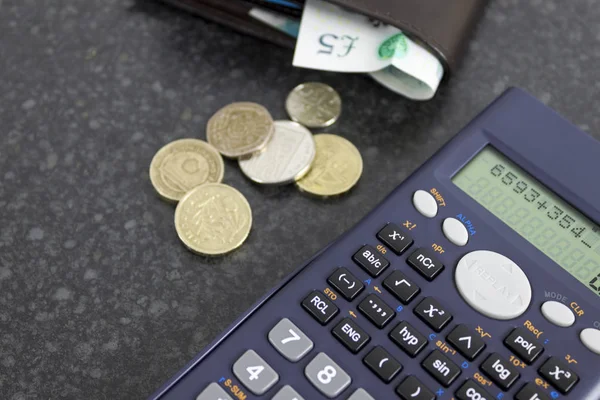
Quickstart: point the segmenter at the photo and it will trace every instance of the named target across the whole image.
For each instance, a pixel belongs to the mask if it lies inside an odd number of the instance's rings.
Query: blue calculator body
[[[150,398],[158,400],[242,400],[246,399],[309,400],[333,398],[347,400],[429,400],[433,399],[488,400],[600,399],[600,150],[600,144],[522,90],[510,88],[348,232],[324,249],[269,293]]]

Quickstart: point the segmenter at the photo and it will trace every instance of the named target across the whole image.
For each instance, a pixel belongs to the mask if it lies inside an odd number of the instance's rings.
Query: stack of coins
[[[287,97],[286,108],[291,120],[273,121],[269,111],[259,104],[247,102],[232,103],[222,108],[209,119],[207,126],[207,142],[196,139],[181,139],[168,144],[157,152],[150,165],[150,179],[160,197],[170,202],[178,202],[175,214],[175,227],[180,239],[188,249],[198,254],[209,255],[225,254],[239,247],[247,239],[252,223],[251,208],[244,196],[234,188],[221,183],[224,173],[223,156],[236,159],[244,175],[256,183],[270,185],[295,183],[300,190],[323,197],[341,194],[350,190],[358,181],[362,173],[362,158],[354,145],[342,137],[330,134],[313,135],[307,128],[325,128],[336,122],[341,113],[341,98],[334,89],[322,83],[305,83],[295,88]]]

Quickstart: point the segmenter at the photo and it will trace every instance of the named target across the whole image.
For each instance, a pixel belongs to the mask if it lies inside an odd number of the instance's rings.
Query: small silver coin
[[[263,184],[284,184],[293,182],[303,177],[309,170],[316,153],[314,140],[310,131],[298,123],[290,121],[275,121],[273,136],[263,151],[255,153],[250,156],[239,159],[239,165],[244,174],[253,181]]]
[[[341,113],[342,102],[338,93],[331,87],[325,84],[316,82],[302,83],[291,91],[286,101],[286,109],[291,119],[309,128],[322,128],[330,126],[336,122]]]

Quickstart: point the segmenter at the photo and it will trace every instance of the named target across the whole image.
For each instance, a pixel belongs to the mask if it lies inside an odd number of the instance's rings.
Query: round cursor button
[[[523,314],[530,304],[532,295],[530,283],[526,275],[520,267],[507,257],[495,252],[484,250],[467,253],[458,263],[455,273],[455,277],[458,290],[465,301],[472,307],[484,315],[494,319],[505,320],[515,318]]]

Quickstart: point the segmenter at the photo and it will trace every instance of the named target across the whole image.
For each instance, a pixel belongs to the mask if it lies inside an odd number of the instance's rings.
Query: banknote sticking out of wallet
[[[366,73],[383,86],[412,100],[428,100],[434,96],[443,78],[450,75],[458,66],[468,44],[468,40],[488,0],[461,0],[460,4],[443,0],[203,0],[163,0],[169,3],[211,20],[231,27],[244,33],[262,38],[286,47],[295,48],[294,66],[312,69],[351,73]]]

